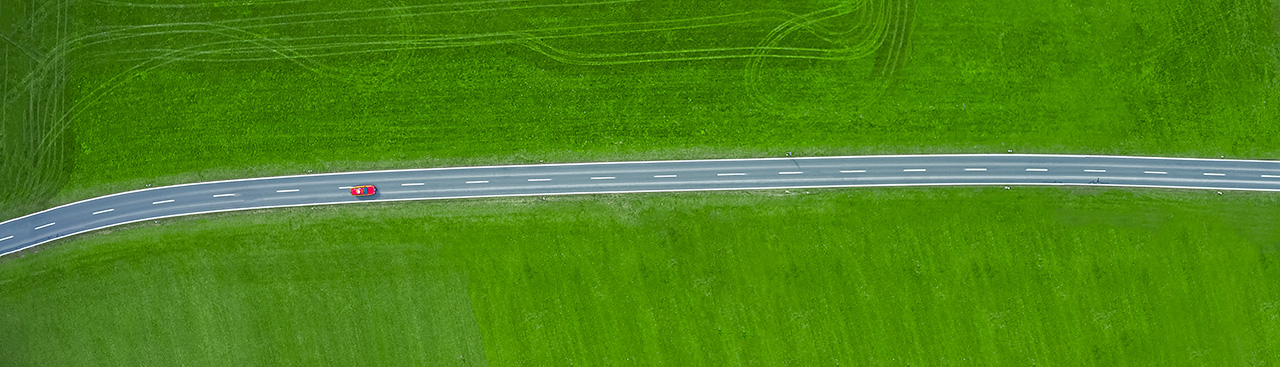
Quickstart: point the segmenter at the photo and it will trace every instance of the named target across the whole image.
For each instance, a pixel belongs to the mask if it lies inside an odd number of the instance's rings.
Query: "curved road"
[[[391,201],[484,197],[650,192],[840,187],[956,185],[1079,185],[1234,190],[1280,191],[1280,161],[1264,161],[1098,156],[1006,154],[965,155],[868,156],[585,163],[444,168],[301,175],[208,182],[143,189],[79,201],[0,223],[0,256],[81,233],[144,220],[205,213],[264,208]],[[348,195],[347,187],[368,184],[378,185],[379,195],[359,198]]]

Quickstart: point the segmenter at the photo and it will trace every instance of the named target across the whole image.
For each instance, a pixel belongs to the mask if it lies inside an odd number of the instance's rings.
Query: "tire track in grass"
[[[378,9],[304,13],[231,20],[216,22],[154,24],[104,32],[83,37],[79,40],[102,38],[88,43],[70,42],[86,47],[134,37],[186,34],[219,35],[234,39],[225,42],[250,44],[254,46],[230,51],[224,49],[200,50],[209,43],[166,52],[147,60],[166,63],[176,61],[201,60],[199,56],[241,51],[264,52],[275,56],[235,59],[231,61],[290,60],[307,70],[331,77],[340,78],[346,73],[324,73],[319,70],[331,69],[324,64],[310,59],[369,52],[386,52],[449,47],[467,47],[508,43],[520,44],[561,62],[591,65],[611,65],[646,62],[706,60],[743,57],[735,51],[753,51],[757,58],[770,52],[769,57],[828,59],[844,59],[848,56],[821,55],[833,50],[776,47],[756,48],[738,47],[603,54],[573,52],[551,46],[543,40],[552,37],[576,37],[581,35],[574,34],[544,37],[504,34],[511,38],[473,42],[455,42],[424,47],[394,47],[371,50],[321,53],[309,53],[247,29],[265,27],[293,26],[326,22],[397,18],[410,18],[416,16],[557,7],[569,7],[628,3],[636,0],[615,0],[610,1],[453,10],[374,17],[358,17],[343,19],[330,19],[258,24],[235,27],[226,24],[275,19],[285,19],[334,14],[364,14]],[[846,7],[833,7],[812,14],[835,13],[819,19],[804,22],[803,27],[791,27],[785,33],[800,29],[817,29],[812,25],[820,21],[849,13]],[[641,32],[704,27],[704,25],[693,26],[586,33],[587,34]],[[154,32],[130,33],[135,30],[163,27],[183,27],[194,26],[198,29],[173,29]],[[442,5],[431,5],[390,7],[380,9],[405,9],[436,8]],[[483,1],[448,5],[505,4],[509,2]],[[368,41],[341,46],[361,48],[371,45]],[[779,52],[801,52],[820,53],[815,55],[775,54]],[[135,72],[147,65],[145,60],[127,72]],[[99,95],[114,89],[108,86],[90,95]],[[383,44],[407,43],[412,45],[416,42],[390,41]],[[310,47],[327,48],[333,44],[321,44]],[[828,30],[818,30],[820,34],[834,33]],[[813,18],[809,16],[800,16],[795,19]],[[89,106],[93,104],[94,98],[90,98]],[[238,38],[234,33],[244,33]]]
[[[215,59],[209,61],[254,61],[287,58],[312,58],[344,55],[357,53],[398,51],[433,48],[477,46],[510,43],[522,44],[549,57],[568,63],[598,65],[610,65],[646,62],[703,60],[743,56],[739,54],[666,57],[651,59],[625,59],[629,57],[680,54],[702,54],[738,51],[754,51],[750,47],[696,49],[604,54],[596,53],[578,53],[553,47],[544,41],[551,38],[574,37],[612,33],[645,32],[708,27],[721,24],[702,24],[662,28],[645,28],[630,30],[544,36],[524,35],[517,32],[478,35],[482,37],[506,37],[507,39],[488,40],[472,42],[456,42],[424,47],[418,47],[423,41],[399,41],[363,42],[344,44],[327,43],[304,47],[322,49],[336,45],[362,49],[354,51],[313,54],[298,52],[302,49],[296,46],[288,47],[293,53],[272,56],[231,59]],[[206,50],[186,49],[176,53],[172,52],[160,57],[169,58],[177,57],[185,60],[205,60],[195,57],[203,55],[253,53],[258,47],[241,47],[237,49]],[[246,27],[271,27],[285,25],[297,25],[340,20],[314,20],[273,24],[259,24]],[[815,53],[829,53],[833,50],[771,47],[767,51],[795,51]],[[824,55],[772,55],[778,57],[828,59],[839,59],[843,57]],[[363,49],[368,46],[378,44],[396,46],[373,50]],[[412,15],[417,16],[460,12],[452,10],[441,12],[432,12]],[[547,5],[543,6],[576,6],[584,3]],[[829,39],[825,34],[833,32],[815,27],[825,37]],[[302,16],[296,15],[263,17],[257,19]],[[738,23],[755,19],[729,21],[725,23]],[[156,35],[169,33],[163,31],[146,34]],[[462,10],[466,12],[482,11],[490,9]],[[272,48],[264,47],[260,50],[271,52]],[[322,12],[317,14],[331,14],[339,12]],[[594,26],[580,26],[571,28],[598,27]],[[249,33],[242,27],[234,28]],[[536,29],[527,32],[538,32],[544,30]],[[463,35],[458,37],[472,37],[476,35]],[[235,43],[241,40],[221,41]],[[766,11],[764,12],[787,13],[780,11]],[[406,7],[391,7],[397,9]],[[607,61],[594,61],[602,59]]]
[[[362,17],[275,23],[236,27],[215,23],[202,22],[192,23],[179,22],[126,28],[126,30],[173,26],[200,26],[217,28],[220,31],[181,30],[169,30],[149,33],[144,35],[159,35],[185,33],[215,34],[235,38],[234,34],[222,33],[221,31],[242,33],[247,35],[243,39],[256,44],[279,55],[281,59],[288,60],[311,72],[340,80],[352,80],[343,73],[325,73],[320,71],[330,69],[326,65],[293,50],[288,45],[282,45],[267,36],[247,30],[253,28],[309,25],[329,22],[380,19],[387,19],[392,17],[381,16],[379,17]],[[166,53],[140,63],[113,78],[109,82],[89,93],[85,103],[77,103],[66,119],[71,121],[84,109],[95,104],[101,97],[141,72],[146,72],[177,61],[185,61],[186,59],[175,55],[202,47],[202,44]],[[640,0],[609,0],[605,1],[559,4],[515,6],[501,8],[468,9],[409,14],[403,17],[496,11],[607,5],[635,2]],[[95,45],[137,36],[127,33],[92,42],[82,47]],[[121,30],[113,30],[79,38],[83,40],[121,32]],[[294,14],[273,17],[294,17],[318,14],[332,14],[336,12],[320,12],[322,13]],[[496,0],[463,4],[481,4],[500,3]],[[412,8],[439,7],[434,5],[409,7]],[[148,62],[158,62],[153,66],[144,68]],[[339,12],[367,12],[371,10],[359,10]],[[262,42],[274,43],[270,47]],[[406,7],[391,7],[397,9]],[[64,53],[70,53],[68,48]]]
[[[374,52],[398,52],[402,55],[412,55],[414,51],[445,48],[475,47],[507,44],[525,47],[557,61],[571,64],[600,66],[642,63],[750,58],[756,82],[765,58],[847,61],[863,58],[883,48],[887,37],[891,45],[882,74],[892,77],[902,55],[899,49],[909,38],[910,22],[892,22],[900,14],[883,10],[883,4],[853,3],[828,8],[805,14],[796,14],[778,10],[766,10],[684,19],[534,29],[518,32],[481,33],[415,38],[409,33],[378,35],[329,35],[311,38],[291,38],[271,37],[254,29],[275,29],[322,24],[376,20],[410,20],[428,16],[628,4],[639,0],[610,0],[604,1],[551,4],[531,4],[514,1],[487,1],[288,14],[207,22],[176,22],[117,28],[67,39],[52,54],[65,58],[77,51],[121,41],[149,37],[220,37],[226,39],[194,43],[184,48],[135,50],[141,57],[123,58],[136,63],[71,104],[56,120],[55,126],[41,140],[40,146],[45,147],[64,134],[70,122],[117,87],[139,75],[181,61],[230,61],[237,62],[286,60],[309,72],[341,80],[369,79],[362,75],[357,79],[344,69],[319,60],[323,58]],[[575,51],[554,46],[550,41],[554,39],[659,32],[676,32],[778,20],[783,23],[772,29],[757,46],[734,46],[608,53]],[[805,31],[837,47],[827,48],[783,47],[780,42],[798,31]],[[854,24],[838,29],[827,24],[841,17],[853,17]],[[399,11],[389,15],[370,15],[374,12],[389,9]],[[407,64],[412,56],[402,56],[394,64]],[[38,72],[25,79],[27,85],[34,84]],[[445,10],[416,11],[420,9],[439,9],[446,6],[453,8]],[[351,14],[358,16],[336,18],[324,17]],[[889,2],[909,8],[911,4]],[[897,25],[897,31],[890,31],[890,25]],[[356,40],[352,42],[337,42],[333,40]],[[102,58],[103,62],[120,61]]]
[[[826,39],[842,52],[841,57],[831,59],[850,62],[876,55],[873,74],[868,76],[873,86],[857,100],[851,102],[860,105],[872,104],[889,87],[885,84],[897,76],[897,69],[901,67],[909,40],[914,4],[911,0],[888,0],[871,4],[856,4],[842,10],[838,7],[825,9],[798,17],[774,29],[760,44],[766,46],[778,44],[798,31],[811,29],[814,25],[824,22],[834,22],[847,18],[850,22],[841,39]],[[757,57],[753,58],[746,71],[745,83],[758,104],[767,110],[783,113],[796,113],[803,108],[793,101],[780,101],[766,87],[775,83],[766,81],[765,62],[771,56],[757,50]]]
[[[520,32],[506,32],[486,34],[472,34],[411,40],[400,40],[342,43],[323,43],[306,46],[294,46],[289,48],[294,55],[252,56],[237,58],[215,57],[203,58],[199,56],[236,55],[251,55],[272,50],[265,48],[246,46],[209,50],[185,49],[162,57],[204,61],[259,61],[280,59],[284,57],[311,58],[327,57],[363,53],[511,44],[520,44],[562,62],[587,65],[612,65],[651,62],[705,60],[727,58],[746,57],[744,53],[760,49],[749,47],[735,47],[619,53],[580,53],[557,48],[544,41],[549,39],[644,32],[650,32],[702,28],[755,21],[766,18],[754,17],[708,24],[704,23],[657,28],[628,29],[555,35],[532,35],[546,29],[537,29]],[[824,49],[771,47],[766,51],[807,52],[812,55],[773,55],[779,57],[827,59],[842,59],[838,56],[821,55],[834,50]],[[349,47],[355,50],[320,53],[304,53],[298,51],[315,49],[324,50],[335,46]],[[626,25],[689,22],[700,19],[694,18],[686,20],[670,20],[642,23],[631,23]],[[563,27],[559,29],[600,28],[612,25]],[[716,16],[703,18],[723,18],[751,14],[750,12],[724,16]],[[450,40],[488,38],[479,41],[449,42]],[[241,39],[217,42],[225,44],[243,43]],[[682,55],[693,54],[698,56],[672,56],[653,58],[648,56]],[[352,37],[378,37],[378,35],[348,35]],[[348,36],[321,36],[313,38],[340,38]],[[380,45],[389,47],[369,49],[370,45]],[[765,11],[760,13],[787,13],[779,11]]]
[[[12,44],[0,43],[7,52],[11,48],[18,48],[31,57],[22,59],[17,65],[7,58],[3,78],[6,88],[0,98],[0,184],[23,189],[0,192],[0,208],[4,208],[2,216],[10,216],[10,210],[17,211],[42,203],[59,190],[69,178],[71,161],[68,152],[75,145],[70,136],[60,135],[52,139],[48,138],[50,131],[56,131],[61,122],[57,118],[67,107],[66,93],[69,65],[64,55],[46,49],[56,48],[60,40],[69,34],[68,1],[47,1],[31,7],[32,11],[18,27],[32,31],[24,37],[3,37]]]
[[[896,82],[898,73],[909,59],[910,39],[914,17],[914,6],[915,0],[899,0],[899,6],[895,7],[896,15],[889,18],[894,29],[890,36],[893,41],[888,47],[881,47],[877,49],[876,62],[873,70],[879,71],[878,88],[871,94],[865,95],[862,105],[873,103],[891,87]]]
[[[413,50],[484,46],[506,44],[517,44],[533,42],[530,48],[548,53],[547,57],[553,57],[569,63],[586,64],[613,65],[627,63],[650,62],[655,60],[616,60],[586,61],[593,59],[623,58],[637,56],[723,51],[754,50],[750,47],[660,51],[605,54],[564,51],[550,46],[541,40],[620,34],[700,28],[756,21],[759,19],[729,20],[722,23],[687,25],[659,28],[650,28],[541,36],[530,34],[546,30],[540,29],[518,32],[440,36],[401,41],[372,41],[341,43],[324,43],[290,48],[294,50],[322,50],[336,46],[356,49],[351,51],[305,54],[299,57],[321,57],[411,49]],[[195,55],[252,55],[263,50],[257,47],[244,46],[207,51],[190,51],[180,57],[191,61]],[[280,59],[277,57],[263,57],[195,59],[202,61],[259,61]],[[385,37],[381,35],[335,35],[312,37],[308,38],[375,37]],[[242,43],[240,40],[217,42],[224,44]],[[369,49],[373,45],[392,46],[380,49]],[[457,42],[457,40],[472,39],[483,39],[478,41]],[[694,59],[686,57],[679,60],[689,60]],[[588,26],[596,29],[602,26]],[[565,27],[579,29],[584,27]],[[827,51],[810,49],[808,51]]]

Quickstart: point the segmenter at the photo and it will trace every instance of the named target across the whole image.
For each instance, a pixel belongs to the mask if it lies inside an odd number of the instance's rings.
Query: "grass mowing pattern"
[[[992,1],[919,4],[913,1],[724,1],[713,4],[654,0],[409,2],[305,2],[76,2],[66,14],[70,30],[44,53],[71,59],[67,122],[75,135],[75,168],[61,201],[150,184],[301,172],[461,164],[774,155],[783,151],[816,154],[1002,151],[1257,157],[1280,156],[1280,127],[1276,123],[1278,54],[1274,2],[1197,0],[1177,2],[1150,0],[1096,3]]]
[[[502,199],[272,210],[270,215],[227,215],[169,220],[48,247],[0,266],[0,360],[10,364],[103,365],[188,364],[562,365],[566,364],[769,365],[893,364],[1264,365],[1280,361],[1279,232],[1276,195],[1034,188],[1011,189],[837,189],[806,195],[771,192]]]
[[[67,94],[69,80],[73,71],[67,54],[53,51],[61,47],[60,41],[70,33],[69,18],[70,4],[66,1],[4,1],[0,6],[0,52],[3,59],[0,74],[0,188],[0,219],[45,208],[44,201],[62,188],[72,172],[72,160],[77,152],[66,115],[71,98]]]

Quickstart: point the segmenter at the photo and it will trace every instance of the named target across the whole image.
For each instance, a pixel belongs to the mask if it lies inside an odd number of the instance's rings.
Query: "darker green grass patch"
[[[64,117],[73,99],[66,94],[72,73],[69,56],[62,51],[62,41],[55,35],[67,32],[66,23],[70,6],[67,2],[6,2],[0,5],[0,24],[6,25],[0,31],[0,112],[0,188],[0,218],[10,218],[42,209],[70,178],[74,169],[73,161],[77,153],[73,137],[75,131]]]

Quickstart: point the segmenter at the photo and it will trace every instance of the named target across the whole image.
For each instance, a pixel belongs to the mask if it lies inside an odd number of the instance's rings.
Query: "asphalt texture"
[[[0,256],[85,232],[146,220],[205,213],[280,207],[416,200],[512,196],[837,187],[984,185],[988,186],[1059,185],[1145,187],[1188,189],[1280,191],[1280,161],[1267,161],[1095,156],[999,154],[995,155],[945,155],[822,157],[588,163],[444,168],[317,174],[206,182],[144,189],[99,197],[60,206],[0,223]],[[350,196],[349,186],[377,185],[378,195],[364,197]]]

